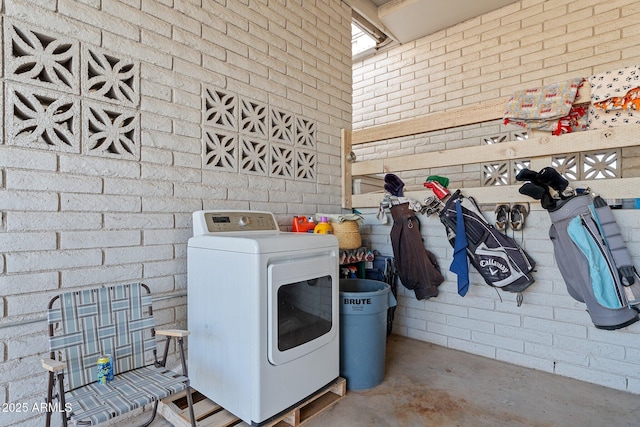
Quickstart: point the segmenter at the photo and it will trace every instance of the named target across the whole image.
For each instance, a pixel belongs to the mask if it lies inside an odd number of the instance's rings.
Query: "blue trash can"
[[[387,321],[387,308],[396,306],[396,301],[389,285],[381,281],[366,279],[340,279],[340,375],[347,379],[347,389],[358,390],[371,388],[381,383],[384,377]]]

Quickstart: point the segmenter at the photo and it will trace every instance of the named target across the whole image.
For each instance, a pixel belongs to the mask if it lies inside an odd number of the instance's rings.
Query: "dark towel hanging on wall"
[[[438,287],[444,280],[435,255],[424,247],[420,231],[420,224],[415,212],[409,206],[409,202],[390,207],[390,211],[394,222],[390,234],[397,271],[402,284],[408,289],[413,290],[418,300],[427,299],[438,295]]]

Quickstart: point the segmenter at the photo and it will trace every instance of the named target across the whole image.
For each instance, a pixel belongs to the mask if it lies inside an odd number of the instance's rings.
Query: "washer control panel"
[[[245,231],[249,232],[262,231],[280,231],[273,214],[268,212],[246,211],[199,211],[193,213],[194,229],[194,235],[227,232],[238,232]]]

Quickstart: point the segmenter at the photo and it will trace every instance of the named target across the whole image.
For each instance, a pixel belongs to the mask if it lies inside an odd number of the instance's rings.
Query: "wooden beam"
[[[351,172],[353,176],[381,173],[396,173],[402,171],[426,169],[430,168],[510,160],[523,159],[586,151],[627,147],[638,145],[636,138],[640,128],[634,125],[572,133],[559,136],[547,136],[519,141],[506,142],[495,144],[467,147],[408,155],[360,162],[352,164]]]
[[[398,121],[393,123],[366,128],[353,131],[353,137],[352,142],[354,145],[425,133],[431,131],[451,128],[459,126],[489,121],[497,119],[502,117],[507,100],[503,99],[499,99],[485,103],[439,112],[432,113],[425,116]]]
[[[534,210],[543,209],[538,202],[531,198],[521,194],[517,191],[523,183],[514,185],[465,188],[461,188],[464,195],[474,197],[480,205],[501,203],[528,202]],[[640,185],[640,178],[604,179],[569,182],[573,188],[591,188],[594,192],[599,194],[606,199],[620,199],[637,198]],[[353,195],[353,208],[377,208],[384,197],[384,193],[372,193]],[[422,202],[427,197],[434,194],[426,188],[422,191],[406,191],[405,196]]]
[[[352,162],[353,160],[351,155],[352,149],[352,132],[346,129],[342,129],[341,136],[341,148],[342,152],[341,161],[341,175],[342,192],[341,196],[342,204],[342,208],[349,209],[351,208],[352,200],[352,191],[353,187],[352,180]]]
[[[399,121],[392,123],[354,130],[351,141],[354,145],[408,136],[439,130],[502,119],[504,115],[505,108],[510,98],[506,97],[487,101],[483,103],[460,107],[445,111],[431,113],[423,116]],[[581,88],[574,104],[590,102],[590,89],[587,83],[585,87]]]
[[[377,207],[383,196],[383,192],[352,195],[352,176],[360,176],[426,169],[437,167],[494,162],[502,162],[513,159],[531,159],[534,170],[550,164],[553,155],[635,146],[640,127],[634,125],[568,134],[557,137],[541,132],[531,132],[535,137],[527,140],[430,152],[358,162],[345,162],[346,155],[350,154],[353,145],[361,144],[420,134],[432,131],[502,119],[508,98],[501,98],[470,106],[463,107],[387,124],[352,131],[349,136],[349,151],[345,145],[346,138],[343,133],[343,208],[348,197],[348,208]],[[596,180],[570,183],[575,187],[589,187],[609,198],[635,198],[640,184],[640,177],[619,179]],[[465,194],[476,197],[480,203],[516,202],[532,202],[529,198],[518,193],[520,185],[464,188]],[[590,102],[590,89],[587,85],[581,89],[574,104]],[[407,192],[407,196],[419,200],[432,194],[429,189],[423,191]],[[531,203],[540,209],[539,203]]]

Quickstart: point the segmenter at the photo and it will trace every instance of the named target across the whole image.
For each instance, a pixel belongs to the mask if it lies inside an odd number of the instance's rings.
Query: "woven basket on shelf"
[[[337,237],[339,245],[339,249],[356,249],[361,247],[362,241],[358,223],[355,221],[343,221],[342,223],[334,222],[330,222],[333,229],[333,234]]]

